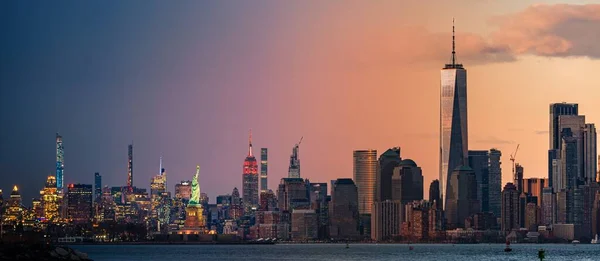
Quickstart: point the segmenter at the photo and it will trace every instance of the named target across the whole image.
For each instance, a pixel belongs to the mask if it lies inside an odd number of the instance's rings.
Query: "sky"
[[[430,182],[438,177],[440,68],[450,60],[452,18],[456,19],[456,48],[458,60],[468,71],[468,103],[469,149],[501,149],[504,184],[512,178],[509,156],[520,143],[517,161],[524,166],[524,177],[546,177],[549,121],[548,106],[554,102],[579,102],[580,114],[585,114],[587,122],[600,124],[600,77],[596,77],[600,64],[600,1],[459,0],[341,1],[173,1],[126,1],[1,1],[0,8],[0,186],[6,198],[14,184],[19,186],[26,205],[39,193],[47,176],[55,173],[55,133],[63,135],[65,154],[64,182],[92,184],[95,171],[103,175],[103,185],[117,186],[126,184],[128,143],[134,143],[134,186],[149,187],[151,177],[159,173],[159,159],[162,154],[171,192],[178,181],[192,179],[196,165],[201,165],[200,185],[214,203],[215,197],[241,187],[243,161],[248,151],[248,131],[252,129],[255,156],[263,146],[269,148],[269,187],[275,191],[280,179],[286,176],[292,147],[303,137],[300,147],[301,176],[317,183],[352,176],[352,150],[377,148],[379,155],[389,147],[401,146],[403,158],[411,158],[422,168],[426,192]]]

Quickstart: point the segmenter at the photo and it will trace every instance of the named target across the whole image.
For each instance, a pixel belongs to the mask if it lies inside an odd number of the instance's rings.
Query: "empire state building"
[[[441,71],[440,123],[440,168],[439,172],[440,192],[445,208],[447,200],[447,193],[456,192],[458,188],[451,189],[449,182],[452,171],[459,166],[468,164],[468,134],[467,111],[467,72],[462,64],[456,64],[454,25],[453,20],[452,43],[452,52],[451,63],[446,65]]]

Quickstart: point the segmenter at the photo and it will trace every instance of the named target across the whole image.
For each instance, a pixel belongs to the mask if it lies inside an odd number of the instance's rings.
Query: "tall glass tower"
[[[468,164],[468,135],[467,112],[467,73],[462,64],[456,64],[454,25],[453,21],[452,46],[452,52],[451,63],[446,65],[441,71],[440,128],[440,168],[439,172],[440,192],[445,208],[446,202],[446,195],[450,185],[449,182],[451,172],[459,166]]]
[[[57,189],[58,191],[62,191],[64,182],[63,172],[64,168],[64,150],[63,146],[62,137],[57,132],[56,134],[56,171]]]
[[[353,153],[353,178],[358,189],[359,207],[359,214],[371,214],[371,208],[375,198],[376,190],[376,177],[378,160],[377,159],[377,150],[368,149],[370,150],[355,150]]]
[[[128,145],[128,168],[127,181],[127,185],[129,192],[133,192],[133,144],[129,144],[131,145]]]
[[[249,143],[248,154],[244,161],[243,166],[243,175],[242,186],[243,200],[245,211],[248,212],[254,207],[257,207],[259,203],[259,195],[258,172],[258,166],[257,161],[252,152],[252,136],[250,131],[249,138]]]
[[[268,169],[268,149],[266,148],[261,148],[261,159],[260,166],[261,166],[260,173],[260,189],[261,193],[266,192],[264,193],[268,192],[268,185],[267,181]]]

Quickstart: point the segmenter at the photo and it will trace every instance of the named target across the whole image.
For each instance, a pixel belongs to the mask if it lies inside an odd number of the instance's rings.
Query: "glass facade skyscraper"
[[[456,61],[454,41],[454,26],[453,29],[453,39],[452,62],[446,65],[441,71],[440,127],[440,165],[439,176],[441,196],[445,207],[446,197],[446,193],[449,189],[449,181],[452,171],[458,166],[468,164],[468,135],[467,112],[467,73],[462,64],[457,64]]]
[[[266,148],[261,148],[261,158],[260,167],[261,165],[260,174],[260,192],[263,193],[267,193],[268,191],[268,184],[267,180],[268,176],[268,149]]]
[[[57,132],[56,135],[56,171],[57,189],[58,191],[62,191],[64,184],[63,169],[64,171],[64,151],[62,137]]]
[[[357,150],[353,152],[353,178],[358,188],[359,212],[361,214],[371,214],[371,208],[375,198],[376,188],[377,158],[377,150]]]

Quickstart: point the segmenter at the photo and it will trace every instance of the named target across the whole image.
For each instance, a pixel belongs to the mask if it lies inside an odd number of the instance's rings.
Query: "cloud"
[[[600,4],[576,5],[569,4],[543,5],[538,4],[531,6],[520,12],[493,18],[491,24],[498,26],[498,30],[491,34],[490,41],[497,45],[508,47],[507,51],[514,55],[531,54],[539,56],[556,57],[588,57],[594,59],[600,59],[600,10]]]
[[[477,139],[474,141],[475,143],[492,144],[512,144],[515,142],[511,140],[506,140],[491,136],[486,137],[488,138],[481,139]]]

